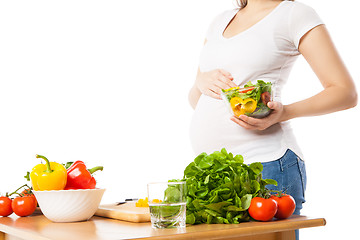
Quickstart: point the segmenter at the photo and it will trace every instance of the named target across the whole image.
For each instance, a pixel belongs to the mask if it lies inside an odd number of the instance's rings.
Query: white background
[[[190,0],[82,1],[73,0],[69,1],[0,1],[0,193],[13,190],[24,183],[23,175],[39,162],[35,154],[45,155],[52,161],[64,162],[78,160],[84,160],[89,167],[104,165],[104,171],[96,174],[98,186],[107,188],[102,203],[116,202],[131,197],[145,197],[148,182],[182,177],[184,169],[194,158],[189,139],[188,131],[192,110],[187,101],[187,94],[194,81],[199,55],[207,28],[214,16],[225,10],[236,6],[232,0]],[[358,235],[356,222],[359,209],[354,195],[358,189],[358,179],[359,159],[358,155],[359,111],[358,107],[350,110],[319,117],[296,119],[292,121],[294,129],[304,153],[308,174],[307,202],[304,206],[303,214],[315,217],[326,217],[327,227],[302,230],[303,239],[341,237],[343,232],[353,237]],[[333,0],[301,1],[312,6],[324,20],[343,59],[357,84],[360,77],[358,56],[360,52],[357,22],[360,22],[357,1],[349,0],[345,3]],[[321,85],[304,59],[300,57],[294,67],[283,95],[284,104],[307,98],[321,90]]]

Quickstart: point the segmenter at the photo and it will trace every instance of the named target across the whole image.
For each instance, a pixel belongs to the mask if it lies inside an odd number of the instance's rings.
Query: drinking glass
[[[148,197],[152,228],[170,228],[185,227],[186,217],[186,196],[185,192],[186,182],[180,181],[175,182],[162,182],[150,183],[147,185],[148,191]]]

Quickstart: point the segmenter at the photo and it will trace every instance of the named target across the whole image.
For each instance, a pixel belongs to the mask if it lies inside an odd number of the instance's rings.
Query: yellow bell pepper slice
[[[251,98],[246,98],[248,99],[245,99],[243,103],[242,108],[245,114],[246,113],[253,113],[255,110],[257,106],[257,101]]]
[[[240,115],[247,114],[254,112],[257,106],[257,101],[251,98],[243,99],[238,97],[234,97],[230,100],[230,104],[235,116],[239,117]]]
[[[136,207],[149,207],[148,200],[147,196],[145,199],[139,199],[135,204]],[[160,203],[163,201],[158,199],[153,199],[151,203]]]
[[[233,97],[232,99],[231,97],[230,104],[232,109],[236,108],[238,105],[243,103],[243,100],[241,98],[237,97]]]
[[[45,157],[41,155],[36,155],[36,158],[41,158],[45,160],[46,164],[39,164],[35,166],[30,174],[31,183],[33,188],[35,191],[52,190],[62,190],[65,188],[67,181],[67,171],[65,167],[61,164],[55,162],[51,162]]]
[[[163,201],[158,199],[154,199],[153,198],[152,203],[161,203]]]
[[[147,197],[144,199],[139,199],[135,204],[136,207],[146,207],[150,206],[148,204],[148,199]]]
[[[228,92],[234,90],[241,89],[238,87],[233,87],[231,88],[225,89],[224,92]]]

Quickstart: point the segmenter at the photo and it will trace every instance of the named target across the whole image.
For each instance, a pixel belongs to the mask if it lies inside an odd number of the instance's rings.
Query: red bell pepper
[[[247,87],[245,88],[241,88],[239,89],[239,93],[246,93],[255,89],[255,87]]]
[[[99,170],[103,170],[103,166],[98,166],[91,169],[87,169],[86,165],[81,161],[75,161],[67,170],[67,183],[65,189],[65,190],[74,189],[94,189],[96,185],[96,181],[94,177],[92,175],[93,173]]]

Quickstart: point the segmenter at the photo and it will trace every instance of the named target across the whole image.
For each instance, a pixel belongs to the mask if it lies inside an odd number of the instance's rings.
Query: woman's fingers
[[[245,122],[242,120],[234,116],[233,115],[230,119],[234,122],[241,126],[242,127],[249,130],[253,130],[256,129],[255,126],[250,125],[249,123]]]
[[[250,125],[254,126],[259,127],[262,125],[263,121],[263,120],[255,118],[249,117],[245,115],[241,115],[239,116],[240,120],[243,120],[241,121],[245,122]]]
[[[226,76],[222,75],[223,76],[219,76],[218,79],[217,84],[220,88],[225,89],[231,88],[234,87],[238,86],[231,80],[231,79]]]
[[[197,86],[202,93],[211,97],[218,99],[222,99],[221,97],[222,89],[226,89],[238,86],[233,82],[233,78],[230,73],[224,70],[220,69],[217,69],[209,72],[198,73],[198,75],[196,81]]]
[[[211,86],[211,90],[215,92],[220,95],[222,89],[227,89],[231,87],[227,84],[226,85],[226,81],[228,81],[232,82],[223,75],[221,74],[220,76],[219,74],[213,84],[213,86]]]
[[[230,73],[224,70],[220,69],[219,68],[219,72],[223,75],[219,77],[219,80],[225,84],[226,86],[227,87],[223,89],[229,88],[236,87],[238,86],[233,82],[234,79]]]
[[[265,130],[268,126],[266,120],[262,119],[257,119],[249,117],[245,115],[240,115],[238,119],[234,116],[230,118],[233,121],[242,127],[248,130]]]
[[[228,72],[222,69],[219,69],[219,72],[223,74],[225,76],[232,80],[233,80],[233,79],[232,75]]]
[[[217,91],[220,95],[222,89],[226,89],[230,88],[228,85],[223,82],[219,80],[214,83],[214,84],[217,89]]]
[[[213,90],[212,89],[208,89],[205,93],[205,95],[207,95],[216,99],[222,100],[220,99],[222,99],[220,95],[221,94],[219,94]]]
[[[227,72],[223,70],[219,70],[216,77],[216,81],[214,83],[212,90],[218,94],[221,95],[221,90],[230,88],[238,86],[233,82],[233,78],[230,73]]]
[[[221,94],[221,87],[217,86],[215,82],[215,84],[208,89],[219,96],[216,98],[219,98]]]

